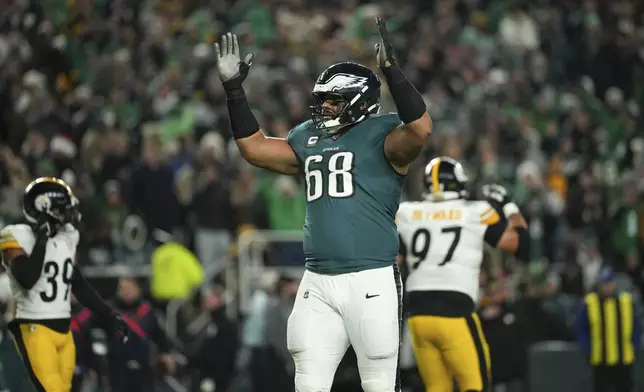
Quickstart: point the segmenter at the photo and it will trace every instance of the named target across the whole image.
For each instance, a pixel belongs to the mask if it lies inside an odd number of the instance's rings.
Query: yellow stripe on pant
[[[622,333],[621,337],[623,342],[625,342],[623,350],[623,363],[628,364],[633,363],[635,358],[634,348],[632,343],[633,323],[633,304],[631,294],[619,296],[619,301],[621,312],[621,317]]]
[[[605,357],[605,363],[610,366],[617,364],[619,357],[619,343],[617,329],[618,328],[617,321],[617,315],[616,302],[614,298],[607,298],[604,302],[603,306],[605,333],[604,337]]]

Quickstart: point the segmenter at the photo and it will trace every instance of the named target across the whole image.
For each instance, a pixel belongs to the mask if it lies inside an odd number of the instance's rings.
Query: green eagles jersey
[[[325,274],[338,274],[388,266],[395,263],[399,244],[394,218],[397,211],[404,177],[396,172],[384,155],[384,142],[386,135],[402,123],[396,114],[374,115],[354,126],[348,132],[337,135],[328,135],[316,129],[311,121],[304,122],[291,130],[287,140],[297,155],[306,184],[307,207],[304,228],[304,252],[306,256],[306,268],[314,272]]]

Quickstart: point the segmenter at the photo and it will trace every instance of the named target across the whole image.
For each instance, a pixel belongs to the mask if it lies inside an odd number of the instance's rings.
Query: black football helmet
[[[462,166],[459,162],[449,157],[439,157],[431,160],[425,169],[424,182],[426,198],[433,201],[450,200],[468,197],[468,192],[466,189],[468,179]]]
[[[56,227],[61,227],[69,223],[77,225],[80,220],[80,214],[78,211],[78,206],[79,202],[68,185],[60,179],[51,177],[42,177],[33,181],[26,187],[23,199],[23,213],[26,219],[31,223],[35,223],[44,218],[46,219]]]
[[[311,106],[312,120],[316,128],[330,134],[336,133],[346,126],[362,121],[370,115],[379,111],[380,105],[380,81],[377,75],[367,67],[351,62],[342,62],[331,66],[322,73],[317,80],[312,93],[317,105]],[[324,101],[331,101],[338,106],[334,109],[323,106]]]

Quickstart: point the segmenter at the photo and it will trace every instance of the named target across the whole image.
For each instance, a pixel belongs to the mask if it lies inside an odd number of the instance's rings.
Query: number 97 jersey
[[[43,267],[39,278],[35,285],[29,290],[22,288],[18,282],[11,278],[11,291],[17,303],[15,319],[30,320],[63,319],[70,317],[70,310],[71,284],[77,247],[79,239],[79,233],[72,225],[68,225],[65,230],[58,233],[48,240]],[[20,248],[29,256],[34,248],[36,238],[30,226],[21,224],[7,226],[0,231],[0,251]]]
[[[427,201],[401,203],[397,216],[397,224],[401,242],[400,252],[405,259],[409,268],[409,274],[405,286],[407,291],[454,291],[466,294],[476,303],[478,298],[479,276],[485,241],[495,246],[506,227],[497,212],[488,202],[457,199],[437,202]]]

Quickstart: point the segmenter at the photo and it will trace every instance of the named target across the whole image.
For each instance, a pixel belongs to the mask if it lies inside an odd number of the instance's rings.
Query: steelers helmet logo
[[[34,205],[37,211],[42,212],[46,212],[50,210],[52,203],[51,198],[46,194],[41,194],[36,197],[34,201]]]

